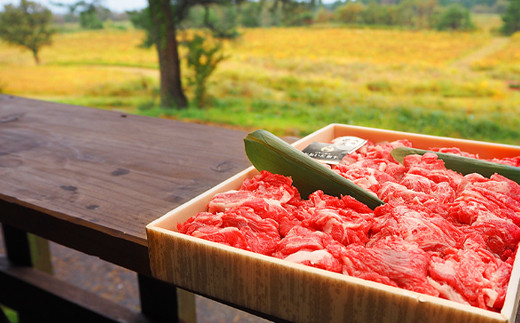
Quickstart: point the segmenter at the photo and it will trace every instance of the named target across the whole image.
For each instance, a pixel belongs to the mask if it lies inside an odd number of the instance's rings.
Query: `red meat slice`
[[[435,183],[435,182],[428,178],[420,175],[412,174],[406,174],[401,181],[400,184],[416,192],[420,192],[425,193],[429,195],[439,203],[445,204],[453,202],[456,196],[455,190],[446,182]]]
[[[433,255],[429,271],[431,278],[432,285],[436,287],[442,297],[462,303],[461,299],[471,305],[486,309],[500,309],[503,305],[508,283],[512,268],[511,265],[496,258],[489,252],[481,248],[473,248],[463,249],[452,249],[450,254],[442,258]]]
[[[349,275],[386,284],[403,288],[421,293],[438,296],[438,291],[428,282],[428,269],[431,256],[426,252],[413,243],[408,242],[398,237],[389,237],[379,240],[370,247],[366,247],[358,244],[352,244],[346,247],[345,251],[342,258],[344,265],[343,272]]]
[[[418,192],[410,189],[403,185],[396,183],[388,182],[383,184],[377,193],[379,198],[386,203],[393,201],[398,201],[403,204],[406,203],[411,203],[418,202],[423,203],[431,199],[431,196],[423,192]]]
[[[246,191],[229,191],[224,193],[216,194],[212,200],[208,204],[208,211],[212,213],[225,212],[231,209],[241,207],[245,207],[253,209],[255,214],[256,214],[263,218],[269,218],[277,221],[280,225],[280,234],[284,236],[289,229],[293,226],[301,222],[303,218],[297,216],[301,214],[294,205],[287,204],[283,204],[274,199],[255,197],[252,192]]]
[[[292,178],[277,174],[273,174],[267,171],[262,171],[260,175],[256,176],[251,179],[245,179],[240,189],[242,191],[250,191],[257,197],[262,197],[278,201],[282,204],[289,203],[289,204],[298,205],[301,201],[300,195],[297,189],[292,184]]]
[[[447,217],[462,224],[469,224],[463,230],[468,234],[477,234],[481,235],[481,239],[477,239],[484,242],[486,247],[503,259],[507,258],[516,249],[517,245],[520,240],[520,202],[517,200],[520,199],[520,187],[517,183],[507,179],[499,175],[494,175],[489,179],[477,174],[468,174],[464,179],[455,202],[451,206]]]
[[[345,245],[352,243],[365,243],[368,239],[367,234],[373,222],[373,211],[365,205],[361,203],[349,196],[345,196],[340,199],[336,197],[327,195],[320,190],[310,195],[311,206],[308,206],[307,211],[309,214],[307,219],[303,221],[303,225],[311,228],[314,230],[319,230],[328,233],[337,241]]]
[[[246,191],[239,191],[234,190],[216,194],[211,200],[208,204],[208,211],[212,213],[222,212],[230,208],[238,207],[247,202],[256,199],[261,199],[256,197],[252,192]]]
[[[490,178],[487,178],[475,173],[466,175],[460,185],[458,195],[463,197],[467,200],[476,200],[489,199],[494,208],[506,209],[510,209],[516,212],[520,212],[520,185],[513,181],[497,174],[492,175]]]
[[[465,157],[478,159],[479,157],[478,155],[462,151],[461,149],[457,147],[445,148],[434,147],[432,148],[427,149],[429,150],[444,153],[448,154],[452,154]]]
[[[433,153],[427,153],[423,155],[409,155],[405,157],[403,163],[406,168],[406,174],[412,174],[419,175],[429,179],[438,184],[444,182],[449,184],[455,191],[464,177],[460,174],[446,168],[443,161],[437,158],[437,155]]]
[[[208,211],[213,213],[226,211],[224,210],[241,206],[248,206],[254,208],[259,213],[274,213],[288,213],[283,209],[289,204],[289,209],[293,209],[301,203],[301,199],[299,193],[296,188],[292,185],[292,179],[289,177],[271,173],[263,170],[260,174],[250,179],[246,179],[239,190],[233,190],[216,194],[208,204]],[[281,217],[281,215],[272,217]]]
[[[291,227],[301,222],[303,214],[296,209],[302,202],[298,191],[292,184],[292,180],[288,177],[264,171],[251,179],[246,179],[238,191],[234,190],[221,193],[215,195],[208,204],[208,211],[212,213],[225,212],[229,209],[240,207],[245,207],[252,208],[256,214],[263,218],[269,218],[274,220],[279,223],[279,233],[283,236],[289,231]]]
[[[479,154],[473,154],[466,152],[462,151],[458,148],[457,147],[447,148],[439,148],[435,147],[437,148],[429,148],[429,150],[445,153],[449,153],[457,155],[471,158],[480,159],[478,155]],[[520,156],[515,156],[517,157],[508,157],[500,158],[484,159],[490,161],[507,165],[516,167],[520,167]]]
[[[178,232],[186,234],[191,235],[196,231],[205,226],[219,228],[222,224],[222,214],[218,215],[208,212],[201,212],[196,215],[189,218],[186,222],[182,223],[178,223],[177,226]]]
[[[278,244],[273,256],[285,260],[335,272],[341,272],[342,268],[342,264],[339,258],[341,251],[344,247],[338,243],[329,235],[323,232],[313,230],[299,226],[295,226],[289,232]]]
[[[290,210],[301,203],[301,199],[298,191],[292,184],[292,180],[288,177],[263,171],[261,174],[256,176],[251,179],[246,179],[238,191],[234,190],[216,194],[208,204],[208,211],[213,213],[226,211],[224,210],[241,206],[248,206],[254,208],[258,214],[263,213],[270,213],[271,217],[275,218],[279,218],[289,213],[283,208],[288,205]]]
[[[494,214],[480,215],[479,219],[469,226],[462,226],[461,229],[466,235],[474,240],[479,242],[481,246],[486,248],[495,254],[503,260],[505,260],[514,253],[520,240],[520,228],[510,221],[497,217]]]
[[[404,205],[392,203],[388,203],[375,210],[376,222],[371,229],[371,238],[367,246],[370,246],[379,240],[388,236],[397,236],[409,242],[415,243],[423,250],[440,254],[447,248],[461,248],[466,237],[462,230],[456,227],[450,222],[439,215],[431,212],[428,208],[418,205]]]
[[[489,180],[475,182],[474,186],[485,196],[502,209],[511,209],[516,212],[520,212],[520,186],[518,183],[498,174],[493,174]]]
[[[247,250],[248,248],[248,243],[247,238],[242,231],[237,228],[231,227],[223,228],[208,226],[203,226],[196,230],[191,233],[192,236],[215,242],[234,247]]]
[[[447,183],[437,185],[435,194],[438,194],[439,201],[433,196],[423,192],[418,192],[410,189],[403,185],[395,183],[387,182],[380,189],[377,194],[380,199],[386,203],[390,203],[414,205],[418,205],[426,207],[432,212],[442,215],[446,214],[449,208],[449,204],[444,202],[444,199],[449,198],[451,189],[447,189]]]
[[[384,143],[380,143],[376,145],[369,146],[364,155],[364,159],[386,159],[395,162],[395,159],[391,156],[391,152],[394,148],[401,147],[411,147],[412,145],[410,141],[406,140],[396,140],[396,141]]]
[[[517,157],[507,158],[496,159],[498,158],[491,159],[490,161],[507,165],[516,167],[520,167],[520,156]]]
[[[406,140],[398,140],[396,141],[376,144],[370,141],[369,141],[357,151],[353,153],[346,155],[339,164],[344,164],[348,165],[360,160],[367,159],[385,159],[394,162],[396,162],[394,158],[390,154],[393,149],[399,147],[412,147],[411,141]]]
[[[277,243],[281,238],[278,231],[278,223],[272,219],[263,219],[255,213],[253,209],[245,207],[227,209],[224,213],[213,214],[210,216],[208,212],[202,212],[183,224],[178,224],[178,231],[184,233],[211,241],[222,243],[231,246],[267,255],[271,254],[274,250]]]
[[[359,186],[371,191],[376,192],[383,183],[388,182],[398,182],[404,174],[404,166],[385,159],[366,159],[348,165],[344,164],[340,164],[335,167],[335,171],[344,177],[350,180]]]

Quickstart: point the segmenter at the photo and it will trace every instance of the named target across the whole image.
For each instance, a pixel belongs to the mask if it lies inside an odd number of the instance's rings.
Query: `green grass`
[[[427,134],[505,143],[512,144],[520,144],[520,117],[513,113],[498,111],[481,112],[477,113],[457,110],[453,111],[425,109],[420,107],[397,106],[392,108],[376,108],[369,105],[345,106],[338,105],[325,107],[312,105],[307,103],[283,102],[257,98],[249,100],[236,99],[213,99],[211,109],[198,109],[193,107],[183,110],[167,110],[156,107],[151,101],[147,106],[141,106],[137,112],[144,115],[159,117],[167,117],[187,121],[194,121],[241,128],[247,130],[261,128],[268,130],[279,135],[293,135],[302,136],[310,133],[330,123],[340,123]]]

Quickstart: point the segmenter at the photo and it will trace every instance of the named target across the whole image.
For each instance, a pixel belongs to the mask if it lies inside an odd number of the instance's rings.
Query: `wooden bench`
[[[0,302],[20,312],[21,321],[30,321],[50,315],[66,321],[72,316],[77,321],[116,321],[121,322],[178,321],[177,288],[151,278],[145,227],[148,223],[250,165],[245,155],[242,142],[245,132],[234,130],[70,105],[59,104],[4,95],[0,95],[0,215],[8,257],[0,260]],[[142,313],[136,313],[69,285],[36,268],[47,262],[30,242],[32,234],[97,257],[136,272],[138,277]]]

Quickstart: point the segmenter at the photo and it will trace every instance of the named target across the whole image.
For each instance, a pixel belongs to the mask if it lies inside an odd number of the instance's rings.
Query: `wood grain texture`
[[[101,257],[107,260],[145,274],[149,273],[146,250],[147,246],[145,225],[167,212],[250,165],[244,153],[242,140],[246,133],[239,131],[88,108],[0,95],[0,199],[5,207],[0,214],[0,221],[60,243]],[[17,210],[17,206],[35,211],[14,215],[8,212]],[[136,260],[131,258],[134,251],[139,254]]]
[[[158,278],[189,290],[292,322],[390,322],[394,323],[413,322],[492,322],[496,323],[517,321],[516,312],[518,306],[520,259],[515,260],[510,287],[502,313],[497,313],[442,299],[322,270],[288,262],[178,233],[175,224],[184,222],[191,216],[206,209],[206,205],[215,193],[239,188],[244,178],[249,178],[258,173],[253,168],[249,168],[201,195],[195,199],[171,211],[147,226],[151,266],[153,275]],[[293,144],[300,150],[312,141],[327,142],[339,136],[354,135],[377,142],[407,138],[417,146],[464,146],[468,151],[481,153],[485,155],[520,156],[520,147],[408,134],[404,133],[338,125],[330,125]]]

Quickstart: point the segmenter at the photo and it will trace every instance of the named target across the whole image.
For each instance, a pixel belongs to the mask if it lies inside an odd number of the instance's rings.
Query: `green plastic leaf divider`
[[[508,165],[488,161],[446,153],[436,152],[432,151],[406,147],[397,147],[392,150],[391,154],[395,159],[401,163],[403,163],[405,156],[413,154],[423,155],[426,153],[433,153],[437,155],[439,159],[443,160],[446,168],[456,171],[464,175],[472,173],[478,173],[485,177],[489,177],[496,173],[512,180],[520,184],[520,168]]]
[[[349,195],[373,209],[380,205],[385,204],[374,193],[369,192],[325,166],[266,130],[258,130],[249,134],[244,140],[246,153],[249,159],[256,169],[260,171],[265,170],[274,173],[291,177],[294,185],[299,191],[302,197],[306,197],[310,194],[317,190],[321,190],[327,194],[336,196]]]

